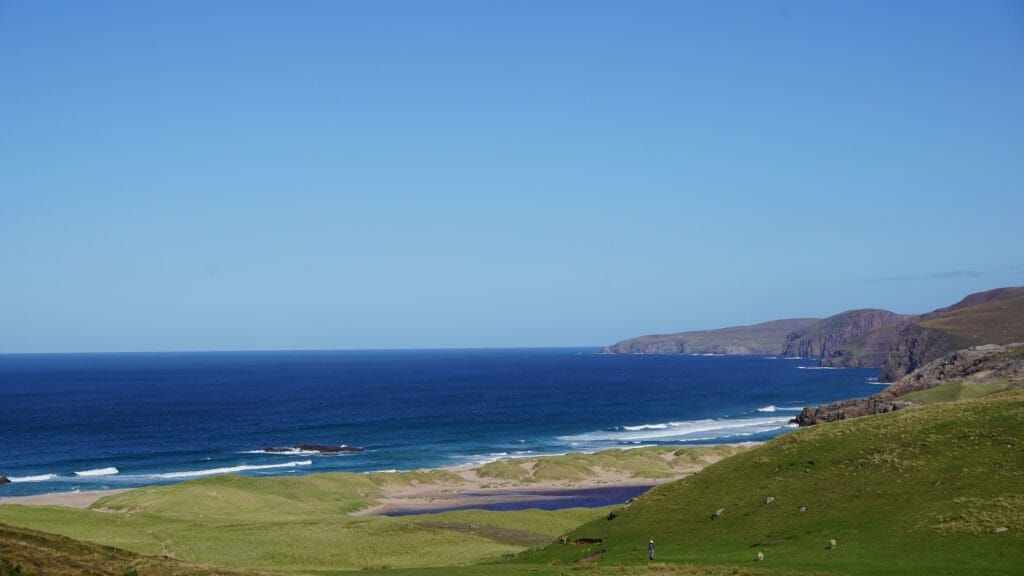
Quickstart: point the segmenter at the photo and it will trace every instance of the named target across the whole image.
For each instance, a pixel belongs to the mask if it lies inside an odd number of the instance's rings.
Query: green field
[[[462,511],[400,518],[348,516],[348,512],[367,506],[378,489],[368,476],[348,474],[321,474],[294,478],[259,478],[224,476],[167,486],[146,488],[106,498],[94,510],[10,505],[0,507],[0,521],[155,556],[165,556],[191,563],[217,565],[239,569],[315,573],[359,569],[464,564],[515,553],[550,540],[585,521],[607,514],[607,509],[580,509],[552,512],[536,510],[512,512]]]

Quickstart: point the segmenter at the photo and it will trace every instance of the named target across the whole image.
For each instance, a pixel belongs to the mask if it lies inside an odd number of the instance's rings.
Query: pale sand
[[[638,486],[653,486],[677,480],[694,473],[715,462],[721,458],[709,458],[704,464],[678,468],[672,477],[654,479],[633,477],[623,472],[595,468],[596,476],[577,481],[541,481],[521,482],[482,477],[478,473],[479,465],[466,465],[442,468],[459,475],[464,481],[439,484],[422,484],[402,487],[388,486],[381,487],[385,495],[377,499],[377,505],[352,513],[356,516],[378,515],[397,510],[420,510],[425,511],[464,507],[474,504],[489,504],[501,502],[534,501],[544,498],[535,494],[515,494],[522,491],[555,493],[570,490]],[[531,470],[535,458],[523,459],[522,464]],[[758,443],[743,443],[749,447]],[[462,496],[473,494],[471,499]]]
[[[595,468],[596,476],[577,481],[541,481],[521,482],[482,477],[478,473],[480,465],[472,464],[441,468],[455,473],[462,478],[461,482],[417,484],[410,486],[381,486],[383,493],[374,506],[355,512],[356,516],[377,515],[396,510],[429,510],[465,507],[474,504],[487,504],[528,500],[540,500],[544,496],[515,494],[520,491],[556,493],[560,491],[599,488],[638,486],[652,486],[675,481],[698,471],[719,459],[710,457],[705,464],[677,468],[673,477],[655,479],[635,478],[618,471]],[[103,497],[128,491],[126,489],[115,489],[0,498],[0,504],[51,505],[75,508],[87,508]],[[523,459],[522,464],[530,470],[536,458]],[[473,494],[471,499],[462,496]],[[758,443],[743,443],[748,446]]]
[[[25,505],[58,506],[85,509],[103,497],[126,492],[128,489],[112,489],[108,490],[85,491],[13,497],[0,498],[0,505],[13,504]]]

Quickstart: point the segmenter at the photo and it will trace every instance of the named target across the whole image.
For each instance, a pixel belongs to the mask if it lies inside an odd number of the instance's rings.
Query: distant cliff
[[[645,354],[746,354],[773,355],[779,354],[788,334],[814,324],[819,319],[813,318],[799,318],[773,321],[749,326],[734,327],[712,330],[683,332],[671,334],[642,336],[625,340],[604,348],[603,353],[616,354],[640,353]]]
[[[917,316],[903,315],[880,309],[860,309],[847,311],[824,319],[787,335],[781,354],[788,357],[820,358],[822,366],[841,367],[881,367],[891,345],[896,342],[902,328]]]
[[[952,351],[983,344],[1005,344],[1024,340],[1024,287],[1010,287],[972,294],[952,306],[928,313],[903,328],[888,352],[882,367],[881,378],[885,381],[895,381],[916,369]]]
[[[876,414],[910,407],[915,404],[904,399],[907,395],[955,382],[988,385],[992,387],[992,391],[1013,387],[1024,386],[1024,344],[1017,343],[1008,345],[985,345],[953,352],[931,362],[902,378],[879,393],[869,397],[841,401],[822,406],[805,408],[793,421],[803,426]]]

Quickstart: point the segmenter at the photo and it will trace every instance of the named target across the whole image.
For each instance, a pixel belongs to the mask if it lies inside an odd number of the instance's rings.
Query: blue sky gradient
[[[45,2],[5,0],[0,9],[0,352],[601,345],[638,334],[718,327],[873,306],[918,313],[948,304],[973,291],[1024,283],[1024,13],[1019,2],[600,2],[594,1],[374,2]]]

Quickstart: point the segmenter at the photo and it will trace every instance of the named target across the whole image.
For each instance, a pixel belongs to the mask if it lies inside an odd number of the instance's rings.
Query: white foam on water
[[[774,405],[770,405],[756,409],[758,412],[769,413],[780,411],[794,411],[798,412],[802,410],[802,407],[781,407]]]
[[[261,454],[281,456],[312,455],[321,455],[321,451],[303,450],[296,448],[287,448],[285,449],[269,451],[261,449],[257,450],[242,451],[241,454]]]
[[[13,483],[43,482],[58,479],[58,474],[45,474],[43,475],[39,475],[23,477],[7,477]]]
[[[93,477],[117,475],[120,471],[115,467],[106,467],[104,468],[93,469],[82,471],[78,471],[74,472],[75,476],[82,477]]]
[[[279,464],[265,465],[244,465],[229,467],[216,468],[203,470],[150,474],[148,477],[162,479],[174,479],[193,478],[214,475],[250,471],[264,470],[286,468],[290,468],[302,466],[309,466],[313,464],[312,460],[299,461]]]
[[[558,440],[575,445],[583,443],[629,443],[637,441],[706,441],[735,436],[746,436],[781,429],[791,419],[787,416],[773,416],[775,417],[707,419],[638,426],[628,426],[607,430],[558,437]]]

